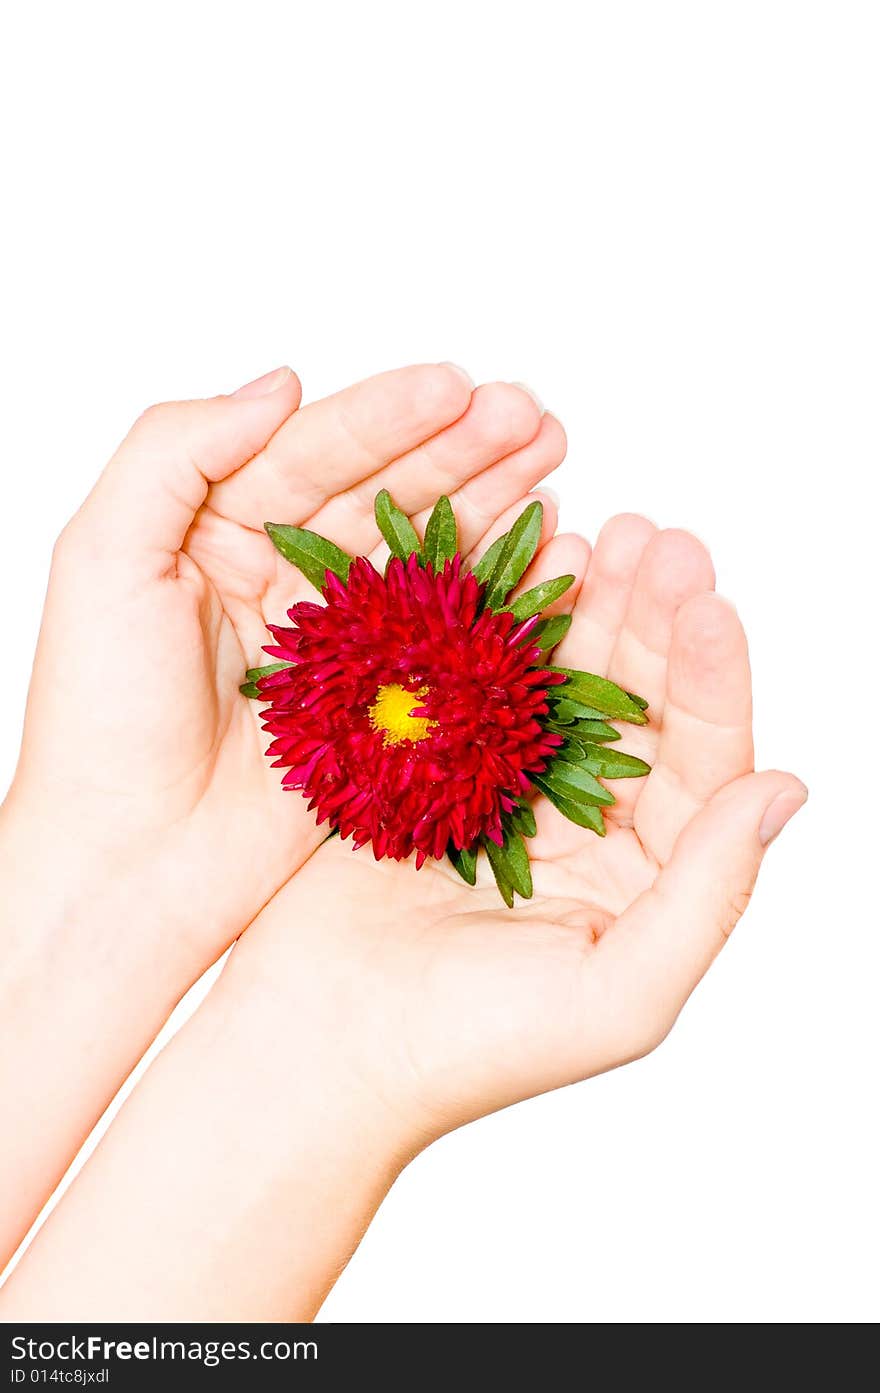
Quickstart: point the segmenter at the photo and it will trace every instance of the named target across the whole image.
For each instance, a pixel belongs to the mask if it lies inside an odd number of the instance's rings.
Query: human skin
[[[0,1099],[6,1119],[0,1151],[0,1265],[12,1253],[100,1114],[187,988],[231,943],[323,839],[300,799],[283,799],[266,760],[258,709],[237,693],[244,671],[259,660],[266,619],[281,619],[303,582],[277,555],[262,528],[267,519],[330,529],[349,550],[371,549],[379,537],[372,516],[372,495],[383,485],[417,515],[444,489],[454,497],[468,545],[562,460],[566,441],[559,423],[518,386],[500,383],[477,388],[452,364],[413,366],[377,377],[300,410],[300,382],[287,367],[227,397],[153,407],[140,418],[56,547],[29,698],[20,763],[0,816]],[[547,530],[556,525],[548,499]]]
[[[401,1167],[434,1138],[487,1112],[631,1061],[658,1045],[745,909],[767,846],[806,799],[806,789],[790,773],[753,771],[750,676],[745,635],[732,605],[714,594],[710,557],[694,538],[627,515],[605,525],[589,563],[560,661],[604,674],[649,698],[649,725],[624,729],[623,746],[653,764],[648,778],[613,784],[617,799],[604,840],[567,822],[541,797],[535,804],[539,835],[530,843],[535,899],[506,911],[484,869],[476,889],[467,888],[444,863],[378,863],[336,839],[325,844],[266,907],[236,947],[207,1001],[154,1064],[27,1254],[0,1301],[3,1319],[308,1320],[319,1307]],[[557,573],[561,554],[582,575],[587,546],[569,538],[546,544],[526,583]],[[174,1150],[166,1144],[169,1118],[174,1118]]]

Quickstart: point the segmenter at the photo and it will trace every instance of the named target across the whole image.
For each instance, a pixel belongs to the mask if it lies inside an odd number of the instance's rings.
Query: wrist
[[[47,829],[7,803],[0,811],[0,1089],[4,1116],[11,1120],[0,1149],[0,1193],[10,1200],[0,1206],[0,1267],[15,1248],[114,1094],[161,1028],[179,997],[153,958],[149,940],[129,932],[124,886],[107,869],[102,876],[86,857],[79,863],[68,845],[57,842]]]
[[[136,930],[145,903],[138,884],[147,879],[140,865],[126,864],[32,808],[10,797],[0,808],[0,938],[4,977],[38,981],[41,991],[50,992],[54,982],[69,998],[81,994],[103,999],[108,991],[124,992],[129,983],[137,983],[137,991],[128,1008],[147,998],[151,1012],[172,1010],[185,988],[179,973],[162,962],[151,937]]]
[[[345,903],[329,901],[327,911],[333,918],[333,934],[314,921],[307,901],[297,892],[297,878],[276,895],[237,942],[207,1003],[253,1060],[266,1061],[268,1088],[296,1092],[303,1105],[325,1116],[339,1133],[356,1137],[381,1171],[396,1173],[437,1138],[458,1124],[428,1098],[419,1069],[406,1050],[406,1031],[390,996],[382,991],[381,971],[365,965],[357,943],[364,941],[363,924],[351,924],[351,943],[345,930]]]
[[[247,959],[251,929],[235,947],[218,982],[192,1023],[193,1034],[215,1048],[222,1039],[225,1064],[230,1070],[244,1061],[248,1094],[259,1094],[258,1109],[286,1099],[285,1115],[278,1123],[290,1148],[300,1151],[306,1134],[311,1144],[335,1151],[342,1166],[350,1155],[359,1174],[371,1185],[379,1181],[386,1190],[406,1164],[433,1139],[389,1079],[378,1080],[371,1063],[373,1054],[327,983],[311,977],[307,957],[292,965],[296,977],[270,989]]]
[[[151,1066],[44,1233],[38,1237],[6,1291],[3,1319],[250,1321],[307,1320],[315,1314],[409,1156],[406,1131],[349,1066],[344,1053],[309,1035],[310,1022],[273,1009],[263,993],[245,991],[245,978],[226,970],[203,1004]],[[174,1148],[167,1147],[168,1117],[174,1117]],[[102,1232],[95,1242],[94,1213],[102,1213]],[[168,1251],[181,1252],[181,1261],[168,1266]],[[142,1203],[146,1176],[152,1203]]]

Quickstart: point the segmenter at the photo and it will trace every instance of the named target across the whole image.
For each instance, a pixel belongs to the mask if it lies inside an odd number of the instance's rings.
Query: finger
[[[643,894],[600,941],[599,948],[605,964],[604,980],[623,983],[623,998],[617,1004],[620,1023],[638,1032],[639,1054],[653,1048],[667,1033],[684,1003],[726,941],[748,903],[767,846],[804,803],[808,791],[794,775],[774,771],[747,775],[720,790],[683,831],[671,859],[650,890]]]
[[[656,760],[635,807],[633,821],[641,842],[662,865],[669,859],[681,831],[718,789],[753,770],[751,680],[746,635],[731,603],[709,592],[686,601],[674,618],[668,666],[666,698]]]
[[[233,520],[260,531],[267,520],[318,527],[310,521],[329,498],[380,472],[389,462],[411,450],[461,417],[471,401],[472,385],[466,373],[450,363],[411,366],[380,374],[317,402],[308,404],[274,437],[268,448],[251,461],[246,471],[211,491],[210,506]]]
[[[605,675],[628,608],[630,596],[645,548],[656,532],[654,524],[639,515],[622,514],[607,521],[599,533],[578,601],[572,613],[572,627],[557,651],[558,664]]]
[[[360,552],[374,545],[377,533],[374,517],[374,500],[380,489],[387,489],[400,509],[411,517],[431,508],[439,496],[455,494],[463,482],[507,457],[537,436],[541,423],[540,411],[527,392],[504,382],[477,387],[463,416],[431,439],[425,440],[383,469],[338,494],[309,518],[308,526],[351,551]],[[524,491],[518,487],[515,496]]]
[[[566,450],[566,438],[562,425],[555,417],[544,414],[537,435],[526,445],[469,478],[450,498],[458,522],[459,548],[465,556],[489,530],[497,518],[549,475],[564,461]],[[422,535],[429,515],[427,509],[413,520]],[[546,500],[546,492],[541,495]]]
[[[167,403],[150,408],[142,415],[115,454],[71,526],[73,536],[88,529],[91,555],[121,561],[130,566],[167,573],[212,482],[228,477],[260,451],[300,403],[300,383],[290,368],[282,368],[232,395],[201,401]]]
[[[647,699],[649,717],[656,723],[661,717],[665,697],[667,661],[675,613],[686,599],[714,588],[714,569],[707,550],[697,538],[685,531],[670,529],[657,534],[649,540],[641,559],[623,623],[608,665],[609,679]]]
[[[659,533],[646,519],[625,515],[612,520],[601,532],[575,614],[575,623],[560,648],[557,663],[598,672],[648,700],[650,723],[642,727],[621,724],[622,741],[620,749],[653,765],[657,757],[659,721],[665,696],[666,658],[674,615],[686,595],[709,588],[715,582],[711,562],[703,545],[688,533],[672,530]],[[644,779],[608,781],[616,802],[606,810],[607,819],[623,827],[631,827],[644,786]],[[573,645],[580,637],[594,656],[593,663],[577,655]]]

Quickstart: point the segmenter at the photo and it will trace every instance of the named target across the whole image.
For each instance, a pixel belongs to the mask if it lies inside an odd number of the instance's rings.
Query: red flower
[[[484,586],[463,569],[459,554],[436,572],[413,555],[405,562],[393,558],[384,577],[364,557],[353,560],[346,584],[328,570],[323,591],[327,606],[301,601],[288,612],[293,628],[269,626],[277,642],[265,652],[293,665],[259,679],[259,691],[272,704],[264,713],[265,729],[274,737],[268,751],[276,766],[287,768],[284,786],[302,791],[318,814],[358,848],[371,840],[376,858],[404,859],[415,849],[418,867],[429,857],[442,858],[450,842],[459,850],[472,847],[482,835],[502,844],[502,818],[532,786],[530,775],[543,772],[562,739],[542,729],[548,688],[566,678],[535,666],[542,650],[528,639],[538,617],[519,623],[511,613],[480,609]]]

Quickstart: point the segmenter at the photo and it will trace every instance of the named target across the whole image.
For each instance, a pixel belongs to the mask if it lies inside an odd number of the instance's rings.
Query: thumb
[[[775,770],[744,776],[721,789],[681,832],[670,859],[652,886],[621,918],[614,933],[607,938],[609,950],[620,949],[628,956],[627,975],[639,997],[639,1013],[662,1022],[661,1039],[731,933],[748,904],[767,847],[805,802],[809,791],[794,775]]]
[[[171,564],[211,483],[227,477],[261,451],[278,428],[299,406],[301,390],[297,376],[285,366],[229,395],[203,400],[159,404],[143,413],[117,451],[70,527],[74,534],[85,535],[91,555],[116,559],[163,574]]]

